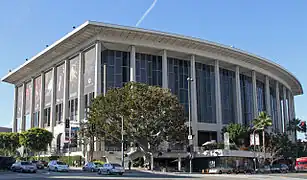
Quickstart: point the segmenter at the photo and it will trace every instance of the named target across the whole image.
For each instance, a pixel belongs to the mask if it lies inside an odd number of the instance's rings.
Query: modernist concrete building
[[[15,86],[15,102],[13,120],[13,132],[23,131],[31,127],[43,127],[53,132],[57,138],[58,146],[63,146],[64,141],[69,135],[69,130],[64,126],[65,119],[70,118],[72,135],[78,130],[79,122],[86,117],[87,107],[91,99],[100,94],[105,93],[108,88],[119,87],[129,81],[136,81],[171,89],[173,93],[177,95],[181,103],[188,109],[188,77],[192,77],[191,88],[191,115],[195,146],[211,140],[221,141],[221,128],[230,123],[239,123],[250,126],[253,118],[261,111],[265,111],[273,118],[273,131],[284,132],[288,121],[295,117],[294,96],[303,94],[302,86],[298,80],[287,70],[275,63],[261,57],[227,46],[203,40],[179,35],[155,31],[88,21],[75,29],[27,61],[22,65],[5,76],[2,80]]]

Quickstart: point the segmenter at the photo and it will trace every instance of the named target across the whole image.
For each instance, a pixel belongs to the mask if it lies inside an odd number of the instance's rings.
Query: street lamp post
[[[121,148],[122,153],[122,167],[125,168],[124,165],[124,118],[125,117],[121,116],[121,141],[122,145],[121,143],[122,149]]]
[[[191,82],[194,80],[190,77],[187,78],[188,84],[188,108],[189,114],[188,119],[189,117],[188,124],[188,131],[189,135],[188,137],[190,149],[190,153],[189,170],[191,174],[192,172],[192,154],[193,148],[190,148],[193,146],[193,142],[191,136],[192,136],[191,131],[191,103]]]

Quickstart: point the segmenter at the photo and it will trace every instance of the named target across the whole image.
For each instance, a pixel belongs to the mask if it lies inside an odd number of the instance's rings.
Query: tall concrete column
[[[289,123],[288,111],[287,100],[287,91],[285,86],[283,86],[283,116],[284,114],[283,123],[283,131],[286,132],[286,128]]]
[[[181,157],[178,157],[178,170],[180,173],[181,169]]]
[[[14,106],[13,113],[12,128],[12,132],[17,132],[17,110],[18,106],[17,108],[18,100],[18,88],[19,87],[15,86],[14,93]]]
[[[241,96],[240,79],[240,70],[239,66],[236,66],[235,77],[235,84],[236,82],[235,88],[236,92],[235,90],[236,96],[235,94],[236,99],[235,104],[236,102],[235,106],[236,116],[237,121],[239,124],[243,124],[242,115],[242,111]]]
[[[56,123],[56,92],[57,76],[57,69],[58,68],[54,67],[52,69],[52,89],[51,100],[50,117],[50,123],[51,131],[53,134],[54,130],[54,127]]]
[[[25,131],[26,123],[25,112],[26,96],[26,83],[23,83],[22,88],[22,94],[21,109],[21,131]]]
[[[83,52],[80,52],[79,55],[79,70],[78,74],[79,78],[78,85],[78,114],[77,119],[78,123],[82,123],[81,122],[84,118],[85,105],[84,102],[84,56]],[[98,94],[98,92],[94,93],[97,94]],[[101,92],[100,90],[99,92]],[[101,85],[100,86],[101,88]]]
[[[164,88],[168,88],[168,68],[167,55],[167,51],[165,50],[163,50],[162,61],[162,87]]]
[[[283,132],[282,124],[281,115],[280,100],[279,88],[279,84],[276,80],[276,86],[275,90],[276,94],[275,93],[276,98],[277,112],[277,118],[276,118],[278,123],[276,124],[278,124],[278,128],[279,132]]]
[[[257,85],[256,76],[256,72],[254,71],[252,71],[252,87],[253,103],[253,118],[257,118],[258,114],[258,109],[257,94]]]
[[[287,91],[288,106],[288,111],[289,121],[292,121],[294,119],[293,112],[293,103],[292,94],[290,90]]]
[[[197,125],[198,118],[197,115],[197,100],[196,83],[196,76],[195,59],[195,55],[192,55],[191,58],[191,78],[194,80],[191,83],[191,112],[192,117],[191,121],[192,131],[194,135],[193,144],[197,145],[198,139],[197,134],[198,136],[197,130],[198,132]]]
[[[31,94],[30,105],[30,118],[31,126],[29,127],[33,128],[34,126],[34,112],[35,104],[34,106],[35,100],[35,78],[32,78],[31,81],[31,88],[32,86],[31,90]]]
[[[97,41],[95,46],[96,54],[95,72],[95,94],[94,96],[96,97],[101,94],[102,90],[101,89],[102,82],[101,81],[101,52],[102,52],[101,50],[102,46],[100,41]]]
[[[215,60],[215,64],[214,68],[215,74],[215,96],[216,100],[215,104],[216,110],[216,119],[217,123],[220,127],[221,130],[222,128],[222,119],[221,102],[221,97],[220,84],[220,80],[219,65],[219,61],[217,60]],[[221,133],[219,132],[217,132],[218,136],[218,141],[220,141],[222,140]]]
[[[135,46],[131,46],[130,57],[130,81],[136,81],[136,53]]]
[[[39,127],[42,128],[44,127],[44,109],[45,93],[45,74],[43,71],[41,74],[41,86],[40,101],[40,113],[39,115],[40,119],[39,123]]]
[[[267,76],[265,76],[265,100],[266,110],[267,114],[271,116],[271,110],[270,95],[270,84],[269,77]]]

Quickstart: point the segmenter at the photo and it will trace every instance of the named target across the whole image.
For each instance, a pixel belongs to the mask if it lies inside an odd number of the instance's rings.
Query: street
[[[122,180],[120,179],[129,180],[139,179],[144,180],[159,180],[163,179],[172,180],[189,179],[222,180],[226,179],[229,180],[245,179],[254,180],[264,180],[268,179],[273,180],[281,180],[279,179],[294,180],[307,179],[307,174],[303,173],[293,173],[281,174],[251,175],[237,174],[239,175],[233,174],[212,175],[204,174],[191,174],[193,175],[187,174],[169,173],[155,172],[157,173],[137,171],[134,170],[126,173],[122,176],[114,175],[99,175],[96,173],[87,172],[83,172],[79,170],[73,170],[69,172],[49,172],[45,170],[41,170],[36,173],[32,174],[28,173],[2,172],[0,172],[0,180],[28,179],[34,180],[49,179],[68,180],[77,179],[94,180],[98,179],[113,180]]]

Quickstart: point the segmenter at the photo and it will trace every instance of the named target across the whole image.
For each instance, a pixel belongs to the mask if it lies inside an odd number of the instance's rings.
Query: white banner
[[[254,145],[255,144],[256,145],[260,145],[259,134],[256,133],[256,134],[250,134],[250,145]],[[255,135],[255,137],[253,136]],[[256,144],[255,143],[256,141]]]

